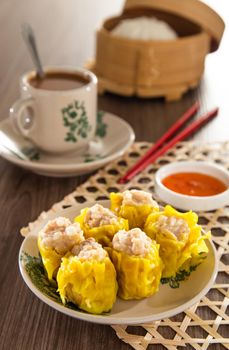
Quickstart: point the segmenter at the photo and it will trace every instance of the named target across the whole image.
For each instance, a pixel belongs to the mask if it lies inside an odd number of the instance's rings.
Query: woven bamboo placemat
[[[185,348],[198,350],[215,349],[229,349],[229,317],[227,312],[229,297],[229,282],[228,278],[229,268],[229,205],[216,211],[199,213],[199,222],[207,229],[212,231],[212,238],[217,250],[219,261],[219,270],[215,284],[209,292],[200,302],[184,312],[174,317],[149,324],[145,324],[130,326],[112,326],[119,338],[136,350],[148,350],[156,348],[172,350]],[[229,143],[200,144],[193,142],[184,142],[179,144],[155,163],[149,166],[131,182],[125,185],[118,185],[117,180],[152,144],[143,142],[134,144],[130,150],[121,158],[105,167],[89,178],[89,180],[80,186],[72,193],[66,196],[61,202],[57,203],[47,212],[43,212],[36,221],[21,230],[22,235],[26,236],[40,221],[48,218],[50,214],[71,206],[88,201],[108,199],[110,192],[115,192],[126,189],[140,189],[152,192],[156,200],[160,202],[154,193],[154,174],[161,165],[175,161],[188,160],[206,160],[220,164],[229,170]]]

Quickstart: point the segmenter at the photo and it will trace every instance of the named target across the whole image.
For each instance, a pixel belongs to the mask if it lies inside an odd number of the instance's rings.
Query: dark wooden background
[[[46,210],[70,192],[88,176],[83,176],[64,179],[47,178],[30,173],[0,159],[0,221],[1,225],[0,250],[0,349],[8,350],[53,349],[69,350],[74,349],[96,350],[107,349],[131,349],[128,345],[121,342],[110,327],[81,322],[56,312],[36,298],[24,284],[18,270],[18,253],[22,238],[19,233],[20,228],[36,218],[42,210]],[[26,20],[34,27],[43,63],[49,65],[53,64],[82,66],[88,58],[93,57],[95,41],[95,30],[103,19],[120,11],[123,1],[102,0],[98,1],[88,0],[39,0],[0,0],[0,119],[7,118],[9,108],[18,96],[18,79],[22,73],[32,68],[32,64],[20,34],[20,24]],[[187,93],[181,101],[167,104],[161,99],[142,100],[134,98],[125,98],[108,94],[99,98],[99,108],[112,112],[122,117],[132,125],[136,133],[136,140],[154,141],[197,99],[201,100],[202,112],[216,105],[220,106],[220,116],[195,137],[203,141],[220,141],[229,139],[229,101],[228,89],[229,67],[228,32],[226,32],[220,50],[207,58],[205,75],[198,90]],[[208,0],[207,2],[217,9],[229,24],[228,0]],[[214,349],[221,349],[216,345]]]

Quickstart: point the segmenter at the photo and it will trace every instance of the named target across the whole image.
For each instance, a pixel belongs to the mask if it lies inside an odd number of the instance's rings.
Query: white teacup
[[[26,138],[31,140],[37,147],[44,151],[54,153],[60,153],[81,150],[85,149],[95,134],[96,125],[97,103],[97,79],[94,74],[84,69],[79,68],[59,67],[46,67],[45,72],[47,79],[42,81],[37,79],[35,71],[31,71],[25,74],[21,77],[20,84],[21,98],[14,103],[10,110],[10,115],[13,125],[18,132]],[[58,73],[61,80],[58,86]],[[63,80],[66,76],[66,81]]]

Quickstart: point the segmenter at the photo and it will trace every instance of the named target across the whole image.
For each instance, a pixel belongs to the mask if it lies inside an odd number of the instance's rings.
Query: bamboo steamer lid
[[[211,8],[204,3],[198,0],[126,0],[124,8],[124,13],[130,9],[140,7],[147,7],[155,9],[172,13],[178,15],[187,19],[195,23],[201,27],[210,35],[211,39],[211,43],[210,52],[214,52],[218,49],[224,30],[225,26],[224,22],[220,16]]]

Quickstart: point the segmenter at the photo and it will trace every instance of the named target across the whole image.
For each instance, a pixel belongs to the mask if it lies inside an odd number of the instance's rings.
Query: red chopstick
[[[118,181],[121,184],[123,184],[130,180],[137,174],[144,169],[150,164],[156,160],[159,157],[165,153],[172,147],[177,143],[183,140],[191,135],[196,131],[206,124],[211,120],[218,115],[219,108],[215,108],[215,109],[209,112],[205,115],[201,117],[193,122],[186,128],[173,138],[167,143],[159,149],[149,155],[147,159],[146,159],[138,165],[138,167],[134,166],[127,174]]]
[[[129,175],[137,169],[138,169],[141,164],[145,162],[146,158],[147,159],[159,148],[175,134],[184,124],[196,114],[200,107],[200,106],[199,102],[195,102],[194,105],[187,110],[168,130],[155,144],[151,147],[139,161],[135,163],[135,165],[129,169],[125,175],[119,180],[119,183],[125,183],[128,179]]]

